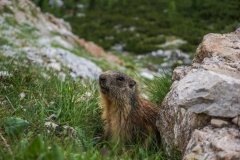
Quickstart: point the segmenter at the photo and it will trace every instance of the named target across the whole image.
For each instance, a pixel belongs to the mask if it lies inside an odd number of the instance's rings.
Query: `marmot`
[[[159,108],[147,100],[142,98],[140,98],[138,88],[136,83],[131,77],[124,73],[112,70],[110,70],[103,73],[99,76],[99,81],[100,99],[103,109],[102,119],[103,119],[105,124],[104,133],[104,139],[114,143],[120,142],[124,145],[138,143],[145,143],[147,139],[151,138],[154,143],[159,145],[160,138],[160,134],[157,129],[156,124],[156,119],[159,109]]]

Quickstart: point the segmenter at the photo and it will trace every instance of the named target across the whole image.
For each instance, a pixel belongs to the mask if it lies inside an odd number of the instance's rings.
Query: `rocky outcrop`
[[[55,71],[58,72],[62,79],[69,73],[73,78],[79,77],[84,78],[91,78],[93,79],[97,77],[97,75],[101,73],[101,69],[96,65],[92,62],[82,57],[77,56],[71,52],[75,47],[78,44],[74,42],[75,35],[71,32],[71,28],[69,24],[65,22],[61,19],[58,19],[53,16],[49,14],[45,14],[41,13],[39,9],[30,1],[26,0],[16,1],[2,1],[0,5],[2,9],[7,8],[9,13],[4,12],[0,17],[0,26],[2,30],[1,34],[1,38],[7,42],[1,45],[0,48],[1,53],[5,56],[23,56],[19,54],[25,54],[27,59],[36,64]]]
[[[23,49],[26,53],[29,59],[31,60],[35,63],[39,65],[46,66],[48,70],[49,69],[53,69],[55,71],[61,71],[68,70],[69,73],[70,71],[70,76],[75,79],[76,77],[85,78],[97,79],[99,75],[100,72],[101,74],[101,69],[98,67],[92,62],[84,58],[78,56],[68,51],[61,48],[56,48],[50,47],[39,49],[41,50],[31,47],[24,47]],[[65,73],[61,73],[62,76]]]
[[[74,78],[80,77],[81,78],[96,78],[101,72],[101,68],[97,66],[94,62],[90,61],[88,57],[94,58],[95,57],[102,57],[110,62],[116,62],[120,64],[124,64],[119,59],[112,55],[107,55],[102,48],[91,42],[87,42],[78,38],[78,37],[71,32],[71,27],[68,23],[61,19],[59,19],[48,13],[44,14],[34,4],[34,3],[28,0],[2,0],[0,3],[0,30],[1,28],[0,37],[0,55],[7,56],[17,57],[25,55],[28,60],[47,69],[52,69],[62,77],[65,77],[67,73]],[[76,56],[82,51],[79,51],[80,46],[89,52],[82,53],[85,57]]]
[[[159,130],[162,136],[163,144],[169,154],[173,154],[171,148],[178,148],[182,153],[185,159],[239,159],[240,155],[239,144],[240,140],[239,123],[238,117],[240,114],[240,35],[240,28],[234,32],[227,34],[209,34],[204,37],[203,42],[199,45],[194,58],[193,63],[190,67],[184,68],[183,67],[175,69],[173,75],[173,84],[170,91],[162,102],[158,117],[157,124]]]
[[[42,14],[40,10],[36,8],[34,4],[31,1],[27,0],[22,0],[17,4],[20,8],[24,8],[26,11],[22,12],[18,10],[17,9],[16,7],[12,7],[15,13],[14,15],[17,20],[21,23],[26,23],[26,22],[37,27],[40,31],[41,32],[45,34],[49,34],[52,32],[58,32],[64,37],[66,41],[74,44],[74,43],[81,46],[87,51],[96,57],[101,57],[105,58],[111,62],[114,62],[123,65],[123,62],[113,55],[110,55],[105,52],[103,48],[95,44],[96,43],[86,41],[78,37],[71,32],[71,27],[68,23],[61,19],[59,19],[50,14],[46,13],[47,14]],[[14,3],[9,3],[15,5],[17,5],[15,1],[12,2]],[[33,12],[35,16],[31,16],[32,14]]]
[[[157,121],[158,130],[159,130],[162,137],[164,147],[165,147],[169,155],[170,153],[171,155],[172,150],[177,148],[182,152],[184,153],[184,151],[188,143],[187,143],[192,133],[195,129],[200,128],[208,124],[211,120],[209,116],[204,114],[197,114],[189,111],[183,108],[179,107],[178,103],[179,95],[177,87],[178,89],[179,80],[181,80],[182,79],[177,80],[175,79],[172,86],[170,91],[165,98],[162,103],[159,113]],[[181,67],[174,70],[173,78],[178,78],[176,79],[181,78],[188,72],[189,68],[185,68]]]

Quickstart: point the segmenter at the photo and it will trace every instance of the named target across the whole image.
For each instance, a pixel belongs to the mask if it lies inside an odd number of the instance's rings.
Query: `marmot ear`
[[[136,84],[136,81],[132,80],[130,80],[129,86],[132,87]]]

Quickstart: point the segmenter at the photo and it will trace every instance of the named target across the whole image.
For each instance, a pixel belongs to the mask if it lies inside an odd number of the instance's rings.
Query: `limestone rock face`
[[[179,81],[188,73],[190,68],[185,68],[179,67],[174,70],[173,76],[173,80],[174,78],[176,79],[171,87],[171,90],[167,95],[162,103],[161,108],[159,112],[158,118],[156,123],[159,131],[160,131],[163,140],[163,144],[166,148],[169,154],[171,154],[171,149],[173,148],[177,148],[182,152],[183,152],[187,145],[192,132],[197,128],[200,128],[208,124],[211,120],[209,116],[204,114],[197,114],[189,111],[183,108],[180,108],[178,104],[179,95],[178,91]]]
[[[211,120],[208,115],[202,114],[196,114],[178,106],[178,98],[179,94],[177,91],[178,82],[176,81],[175,81],[172,86],[171,90],[167,95],[164,100],[161,106],[161,108],[159,112],[158,118],[156,123],[162,137],[164,147],[165,147],[168,152],[168,154],[171,154],[171,149],[176,148],[177,148],[182,152],[183,152],[187,145],[192,132],[194,131],[194,129],[200,128],[208,124]]]
[[[240,36],[240,29],[236,30],[236,31],[229,34],[215,34],[211,33],[204,36],[202,43],[199,46],[196,53],[194,58],[194,62],[199,63],[203,62],[203,60],[207,57],[209,58],[217,56],[221,56],[223,59],[228,60],[230,61],[228,62],[235,61],[239,61],[240,59],[239,52],[240,54],[240,40],[239,42]]]
[[[240,114],[240,104],[239,106],[240,100],[240,79],[234,78],[223,74],[215,73],[217,72],[201,69],[192,69],[179,83],[177,90],[178,94],[179,92],[178,103],[179,107],[185,108],[192,112],[197,113],[204,113],[211,116],[220,117],[235,117]]]
[[[60,71],[67,68],[70,72],[70,76],[75,79],[75,78],[79,77],[84,78],[97,79],[97,78],[102,71],[97,65],[90,61],[82,57],[80,57],[68,51],[61,48],[57,48],[49,47],[43,48],[40,50],[37,49],[32,47],[24,47],[23,50],[27,55],[29,60],[30,59],[35,63],[44,66],[49,66],[49,69],[54,69],[52,70]],[[44,59],[46,60],[44,62],[43,58]]]
[[[171,156],[171,148],[177,148],[185,155],[185,159],[205,159],[207,155],[209,159],[239,159],[239,135],[240,135],[237,121],[235,117],[240,116],[240,81],[240,28],[236,31],[228,34],[209,34],[204,37],[203,41],[199,46],[196,52],[192,65],[187,68],[176,68],[173,73],[173,84],[170,91],[165,98],[161,105],[157,122],[158,129],[162,135],[163,145]],[[205,127],[211,124],[212,119],[212,125],[219,128],[209,127]],[[228,143],[224,143],[226,139],[229,139]]]

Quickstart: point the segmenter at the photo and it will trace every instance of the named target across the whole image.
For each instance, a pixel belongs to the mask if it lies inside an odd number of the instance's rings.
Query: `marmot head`
[[[131,77],[124,73],[112,70],[108,70],[108,71],[102,73],[99,77],[99,86],[101,93],[102,93],[110,100],[117,100],[118,102],[122,100],[122,101],[126,102],[126,100],[130,98],[131,99],[136,97],[137,92],[137,88],[136,83]]]

